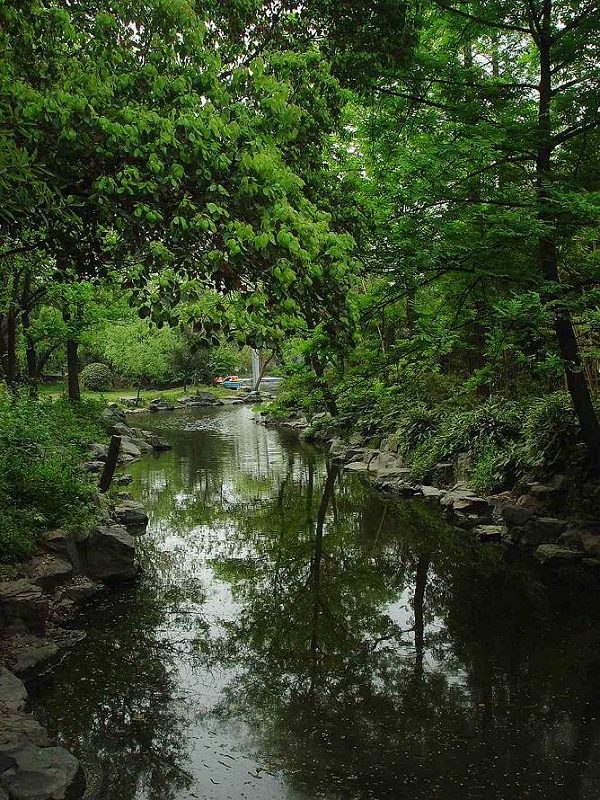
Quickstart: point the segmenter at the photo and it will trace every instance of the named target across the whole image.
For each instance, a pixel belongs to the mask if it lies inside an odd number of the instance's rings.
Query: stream
[[[357,475],[338,472],[322,452],[299,441],[294,434],[265,428],[245,405],[134,417],[133,425],[158,430],[173,443],[172,451],[147,456],[127,469],[135,478],[132,490],[151,516],[147,533],[138,537],[144,574],[136,584],[107,597],[86,616],[87,638],[36,693],[33,710],[52,735],[79,756],[87,773],[89,800],[384,800],[559,800],[596,800],[600,795],[600,606],[597,589],[578,574],[549,576],[523,556],[509,556],[497,545],[481,545],[448,524],[433,504],[380,497]]]

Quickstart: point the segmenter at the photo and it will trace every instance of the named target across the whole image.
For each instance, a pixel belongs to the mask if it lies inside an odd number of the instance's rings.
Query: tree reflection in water
[[[87,643],[68,661],[40,697],[38,708],[60,738],[84,757],[98,781],[98,800],[187,800],[191,798],[291,800],[391,798],[461,800],[595,800],[600,794],[600,630],[597,588],[578,584],[575,573],[550,583],[536,568],[449,527],[436,509],[422,502],[386,499],[373,494],[359,477],[340,473],[315,450],[255,424],[247,410],[230,410],[144,420],[144,425],[170,426],[175,450],[157,458],[150,457],[131,467],[153,522],[144,543],[146,575],[132,595],[94,615]]]
[[[244,670],[227,688],[221,708],[223,714],[255,718],[256,725],[269,734],[262,745],[270,754],[271,764],[294,776],[298,786],[312,796],[383,797],[435,798],[597,797],[600,774],[588,757],[598,745],[598,724],[589,709],[594,706],[600,658],[598,632],[575,607],[569,617],[572,628],[560,630],[562,610],[553,606],[535,573],[520,563],[505,562],[499,548],[483,548],[446,525],[435,511],[417,502],[389,503],[370,496],[355,479],[343,479],[333,466],[315,479],[314,465],[308,464],[306,482],[282,480],[271,507],[263,505],[238,523],[236,533],[242,543],[252,536],[258,551],[245,563],[215,559],[216,574],[230,582],[243,611],[208,651],[209,658]],[[595,667],[581,673],[582,648]]]

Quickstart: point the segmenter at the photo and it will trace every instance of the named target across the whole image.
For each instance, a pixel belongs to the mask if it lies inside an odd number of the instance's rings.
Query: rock
[[[5,714],[9,712],[15,712],[24,709],[27,698],[27,692],[22,681],[5,667],[0,666],[0,720],[3,719]]]
[[[398,469],[400,466],[397,456],[394,454],[386,452],[378,451],[369,463],[369,470],[375,472],[382,473]]]
[[[104,421],[106,425],[115,425],[121,423],[125,421],[125,413],[122,411],[113,407],[110,407],[103,410],[101,416]]]
[[[93,443],[95,444],[90,445],[90,453],[92,461],[100,461],[105,462],[107,457],[108,449],[108,445],[97,443]]]
[[[26,631],[41,632],[45,630],[48,608],[48,600],[43,595],[41,587],[26,578],[13,581],[0,583],[0,631],[15,632]]]
[[[446,485],[451,485],[454,481],[455,477],[454,464],[447,462],[442,462],[435,464],[434,468],[436,475],[436,480],[437,480]]]
[[[12,765],[0,774],[0,785],[8,794],[10,800],[73,800],[81,795],[85,787],[85,783],[79,763],[75,757],[64,748],[55,746],[41,747],[27,741],[17,741],[3,745],[0,754],[4,762]]]
[[[570,528],[559,537],[559,542],[563,544],[574,548],[583,552],[587,557],[594,558],[600,558],[600,529],[592,523],[588,526],[583,524],[578,527]]]
[[[533,496],[528,494],[523,494],[517,499],[516,503],[517,507],[528,509],[534,512],[539,512],[543,508],[544,504],[543,500],[538,497]]]
[[[114,511],[115,517],[118,523],[126,527],[146,527],[148,523],[148,516],[142,504],[131,500],[126,500],[115,507]]]
[[[160,398],[157,398],[150,402],[149,407],[149,411],[154,413],[160,411],[170,411],[175,410],[175,405],[172,404],[165,401]]]
[[[554,497],[564,491],[563,486],[552,485],[548,485],[536,482],[529,485],[528,490],[529,494],[535,498],[543,502]]]
[[[137,443],[127,437],[123,437],[121,442],[120,455],[123,458],[131,460],[139,458],[142,456],[142,452]]]
[[[534,528],[540,535],[546,537],[544,541],[547,542],[557,539],[567,526],[567,522],[566,521],[551,517],[539,517],[534,520]]]
[[[555,565],[571,563],[575,563],[581,560],[584,555],[580,552],[572,550],[557,544],[543,544],[538,546],[535,552],[536,557],[541,563]]]
[[[63,530],[58,529],[47,532],[44,544],[45,549],[65,556],[68,552],[68,536]]]
[[[136,446],[140,450],[142,454],[146,454],[152,452],[154,449],[152,445],[143,437],[139,436],[133,436],[131,437],[125,437],[129,443],[131,443]]]
[[[442,489],[432,486],[424,485],[420,487],[421,494],[427,499],[438,500],[443,497],[446,492]]]
[[[128,436],[132,435],[133,429],[123,422],[120,422],[116,424],[109,427],[108,432],[111,435],[124,436]]]
[[[219,406],[224,404],[223,401],[218,398],[210,392],[198,392],[197,394],[179,399],[179,402],[188,406]]]
[[[156,434],[150,434],[147,440],[148,442],[155,451],[162,451],[172,449],[172,445],[169,441],[162,437]]]
[[[87,461],[83,463],[83,468],[87,471],[93,473],[99,473],[103,470],[105,465],[103,461],[93,460],[95,461]]]
[[[124,527],[115,525],[113,526],[100,526],[93,531],[84,542],[85,554],[84,558],[86,567],[83,571],[91,577],[108,582],[132,579],[137,573],[137,566],[135,560],[135,545],[131,536]]]
[[[488,502],[484,499],[477,496],[468,490],[454,488],[444,494],[440,501],[443,507],[450,509],[456,513],[460,513],[466,515],[470,514],[480,516],[489,513],[490,508]]]
[[[0,750],[5,750],[14,747],[15,744],[25,741],[38,746],[43,747],[49,746],[51,742],[46,731],[34,717],[29,714],[26,714],[21,711],[8,711],[0,720]],[[7,767],[12,766],[9,756],[4,762]],[[2,770],[2,766],[0,766],[0,773]]]
[[[506,532],[505,526],[489,524],[491,525],[478,525],[473,530],[474,533],[481,542],[497,542],[501,541]]]
[[[21,634],[6,641],[4,658],[14,673],[21,678],[29,679],[45,671],[55,665],[58,659],[59,647],[57,643],[49,639],[39,637],[29,634]]]
[[[343,466],[346,471],[359,472],[368,472],[369,467],[368,463],[364,461],[354,461]]]
[[[113,483],[120,486],[128,485],[133,483],[133,477],[130,475],[119,475],[113,479]]]
[[[508,526],[521,526],[527,524],[534,516],[534,510],[511,504],[506,504],[501,510],[501,516]]]
[[[67,581],[72,576],[73,568],[70,562],[54,556],[41,556],[31,559],[28,563],[28,573],[32,580],[45,591],[51,591]]]
[[[94,598],[105,590],[105,586],[101,583],[91,581],[88,577],[82,575],[76,577],[62,588],[61,595],[66,597],[75,603],[82,604]]]

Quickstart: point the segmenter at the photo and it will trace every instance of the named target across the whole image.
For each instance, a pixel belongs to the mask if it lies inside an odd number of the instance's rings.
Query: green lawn
[[[195,394],[197,392],[210,392],[220,399],[236,396],[235,392],[214,386],[201,385],[197,386],[188,386],[187,391],[183,391],[183,386],[164,390],[150,389],[140,392],[140,405],[143,407],[156,398],[174,402],[179,398]],[[82,389],[82,399],[89,399],[104,400],[108,403],[118,402],[123,398],[135,398],[137,394],[137,389],[125,389],[124,388],[102,392],[93,392]],[[39,386],[39,397],[58,397],[66,393],[66,384],[43,384]]]

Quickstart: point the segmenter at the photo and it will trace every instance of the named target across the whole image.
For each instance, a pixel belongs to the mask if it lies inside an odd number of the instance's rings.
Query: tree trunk
[[[553,147],[551,114],[552,86],[551,49],[552,43],[551,24],[552,0],[544,0],[541,32],[538,39],[540,62],[540,71],[538,129],[538,147],[536,163],[536,186],[539,218],[545,229],[538,241],[538,257],[542,274],[546,281],[555,287],[551,299],[560,299],[560,279],[555,238],[556,223],[550,195],[550,183],[552,176],[552,157]],[[560,306],[555,312],[554,329],[564,369],[567,386],[580,426],[582,438],[586,446],[590,460],[595,467],[600,467],[600,427],[586,379],[570,312],[566,307]]]
[[[6,383],[9,388],[14,388],[17,382],[18,376],[17,343],[17,315],[12,309],[8,314],[6,320]]]
[[[110,487],[114,473],[118,463],[118,458],[122,440],[122,437],[114,434],[111,438],[107,454],[105,465],[99,483],[99,490],[103,493],[107,492]]]
[[[38,396],[37,385],[39,373],[37,352],[34,341],[29,333],[30,323],[29,310],[23,312],[22,319],[22,324],[25,343],[25,347],[27,378],[30,389],[30,393],[33,398]]]
[[[337,417],[338,413],[337,403],[331,391],[324,378],[324,368],[319,359],[315,356],[311,356],[309,362],[317,378],[317,382],[323,393],[326,407],[329,412],[333,417]]]
[[[77,340],[69,339],[66,344],[67,366],[68,390],[68,397],[70,402],[79,402],[81,398],[79,379],[78,344]]]

